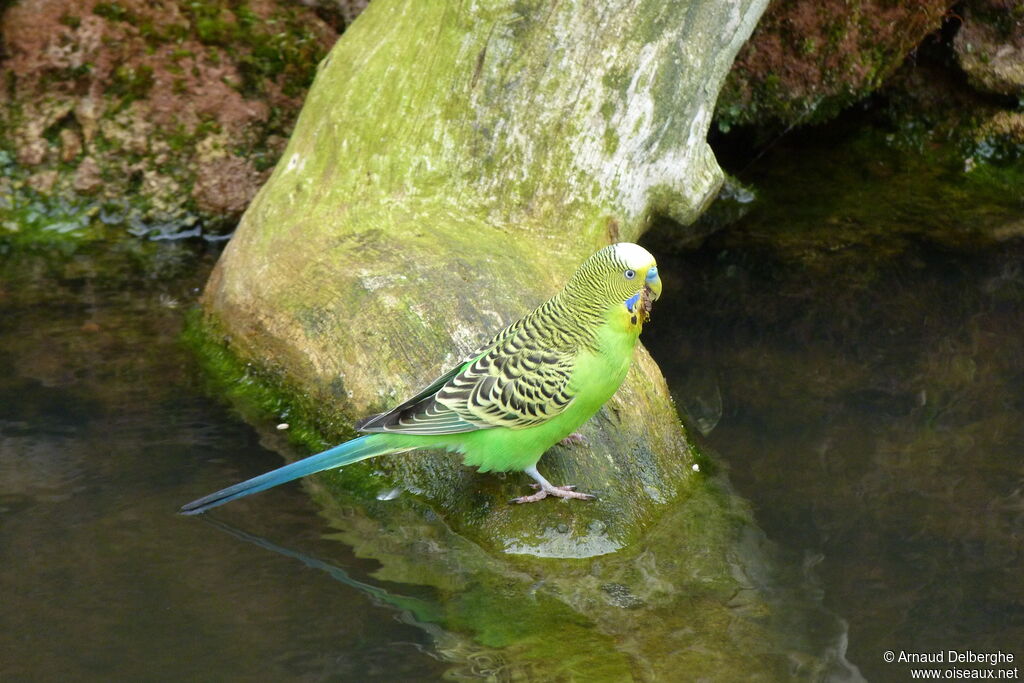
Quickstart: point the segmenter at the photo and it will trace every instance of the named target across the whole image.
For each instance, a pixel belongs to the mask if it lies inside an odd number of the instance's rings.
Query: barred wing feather
[[[564,411],[573,398],[568,386],[573,367],[574,355],[538,350],[514,324],[495,337],[491,346],[471,360],[445,374],[416,396],[390,411],[366,419],[355,426],[363,432],[397,432],[409,434],[448,434],[500,427],[519,429],[544,423]]]

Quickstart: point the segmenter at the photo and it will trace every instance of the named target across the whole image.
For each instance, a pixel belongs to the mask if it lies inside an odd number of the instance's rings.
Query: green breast
[[[602,326],[597,334],[597,352],[586,351],[582,352],[573,375],[572,384],[577,391],[575,403],[582,403],[589,419],[618,389],[625,377],[631,364],[636,343],[639,333],[639,326],[631,324],[628,316],[615,315],[614,319]]]

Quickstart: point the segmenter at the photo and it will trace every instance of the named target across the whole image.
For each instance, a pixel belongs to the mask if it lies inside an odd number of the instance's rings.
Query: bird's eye
[[[634,279],[636,274],[634,270],[630,269],[627,269],[624,273],[625,278],[630,280]]]

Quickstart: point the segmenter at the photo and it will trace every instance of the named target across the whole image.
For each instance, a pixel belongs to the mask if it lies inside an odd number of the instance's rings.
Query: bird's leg
[[[558,444],[563,446],[582,445],[588,445],[588,440],[584,435],[578,432],[574,432],[561,440]]]
[[[595,498],[595,496],[574,491],[572,485],[564,486],[554,486],[536,470],[536,466],[532,466],[523,470],[537,482],[534,486],[540,489],[536,493],[516,498],[511,501],[519,504],[536,502],[545,498],[549,495],[562,498],[573,498],[585,500],[590,500]]]

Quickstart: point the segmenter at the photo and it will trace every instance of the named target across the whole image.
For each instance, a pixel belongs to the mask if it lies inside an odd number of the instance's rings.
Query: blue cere
[[[648,271],[646,277],[646,282],[652,282],[658,278],[658,271],[657,267],[651,267]]]

